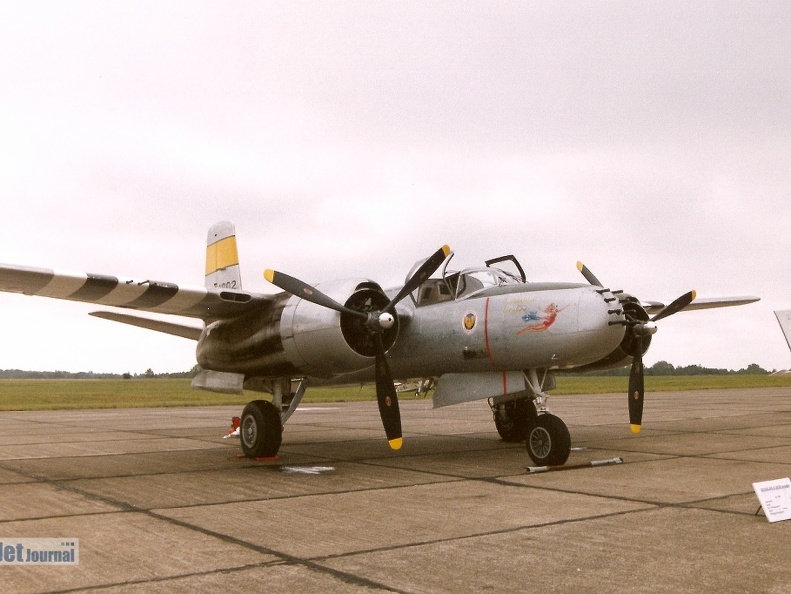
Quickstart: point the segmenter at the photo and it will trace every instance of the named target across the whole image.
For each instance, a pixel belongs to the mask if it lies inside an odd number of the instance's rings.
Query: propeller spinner
[[[629,353],[632,357],[632,363],[630,371],[628,393],[628,400],[630,427],[634,434],[640,433],[645,391],[644,384],[643,347],[643,341],[645,337],[653,335],[657,330],[656,322],[682,310],[690,304],[697,297],[694,290],[682,295],[669,304],[648,320],[645,311],[640,308],[644,316],[641,320],[631,312],[625,309],[627,331],[631,331],[633,338],[631,342],[633,352]],[[592,286],[604,287],[597,278],[582,262],[577,262],[578,269]]]
[[[341,304],[317,289],[291,276],[269,269],[263,273],[266,280],[283,290],[309,302],[343,313],[360,318],[365,328],[373,338],[375,361],[375,379],[378,407],[389,445],[394,450],[400,449],[403,444],[399,406],[394,383],[382,337],[383,332],[393,327],[395,323],[395,305],[417,288],[435,272],[450,253],[450,248],[446,244],[427,259],[407,281],[394,298],[380,310],[370,311],[357,310]]]

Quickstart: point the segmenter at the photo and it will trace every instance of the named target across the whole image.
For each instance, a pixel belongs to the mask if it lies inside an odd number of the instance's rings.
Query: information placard
[[[787,478],[753,483],[753,487],[768,521],[773,522],[791,519],[791,478]]]

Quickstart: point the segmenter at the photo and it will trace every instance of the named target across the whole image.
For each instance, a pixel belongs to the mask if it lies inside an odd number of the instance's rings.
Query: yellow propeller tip
[[[273,282],[274,275],[275,271],[270,269],[266,269],[263,274],[265,279],[271,283]]]
[[[581,273],[582,269],[583,271],[584,265],[581,261],[577,261],[576,265],[578,269]]]
[[[639,425],[631,424],[630,426],[632,433],[636,434],[640,433],[641,427],[641,425]]]
[[[697,294],[695,290],[692,290],[691,292],[692,296],[692,300],[696,299]]]
[[[403,443],[403,439],[401,438],[397,438],[395,439],[389,440],[389,444],[392,450],[398,450],[402,447]]]
[[[442,250],[444,254],[446,257],[450,254],[451,250],[449,246],[447,245],[443,245],[442,248]]]

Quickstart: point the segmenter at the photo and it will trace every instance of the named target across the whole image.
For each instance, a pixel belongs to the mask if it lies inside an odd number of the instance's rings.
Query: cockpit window
[[[485,291],[492,288],[513,285],[524,284],[521,278],[497,268],[490,266],[470,268],[457,272],[444,271],[443,279],[429,279],[423,283],[417,291],[416,304],[421,306],[453,300],[458,301],[468,299]]]
[[[429,279],[419,287],[418,292],[417,305],[421,306],[445,301],[449,301],[453,299],[450,288],[446,283],[444,279]]]
[[[459,291],[455,295],[456,300],[467,299],[488,289],[517,283],[516,279],[500,270],[495,268],[488,268],[469,269],[465,270],[460,273]]]

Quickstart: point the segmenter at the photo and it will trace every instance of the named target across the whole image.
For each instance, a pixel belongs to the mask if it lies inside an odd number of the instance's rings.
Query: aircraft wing
[[[760,297],[750,296],[737,296],[735,297],[709,298],[696,298],[688,305],[680,311],[685,311],[736,306],[752,303],[760,300]],[[650,301],[640,302],[648,314],[652,315],[660,312],[669,302]]]
[[[91,312],[89,315],[134,326],[156,331],[197,341],[203,332],[203,328],[194,326],[163,321],[145,317],[120,313],[103,311]]]
[[[0,264],[0,291],[77,301],[144,311],[197,318],[205,321],[235,317],[266,305],[274,296],[227,290],[210,290],[202,287],[179,286],[172,283],[149,280],[141,280],[88,273],[60,271]]]

